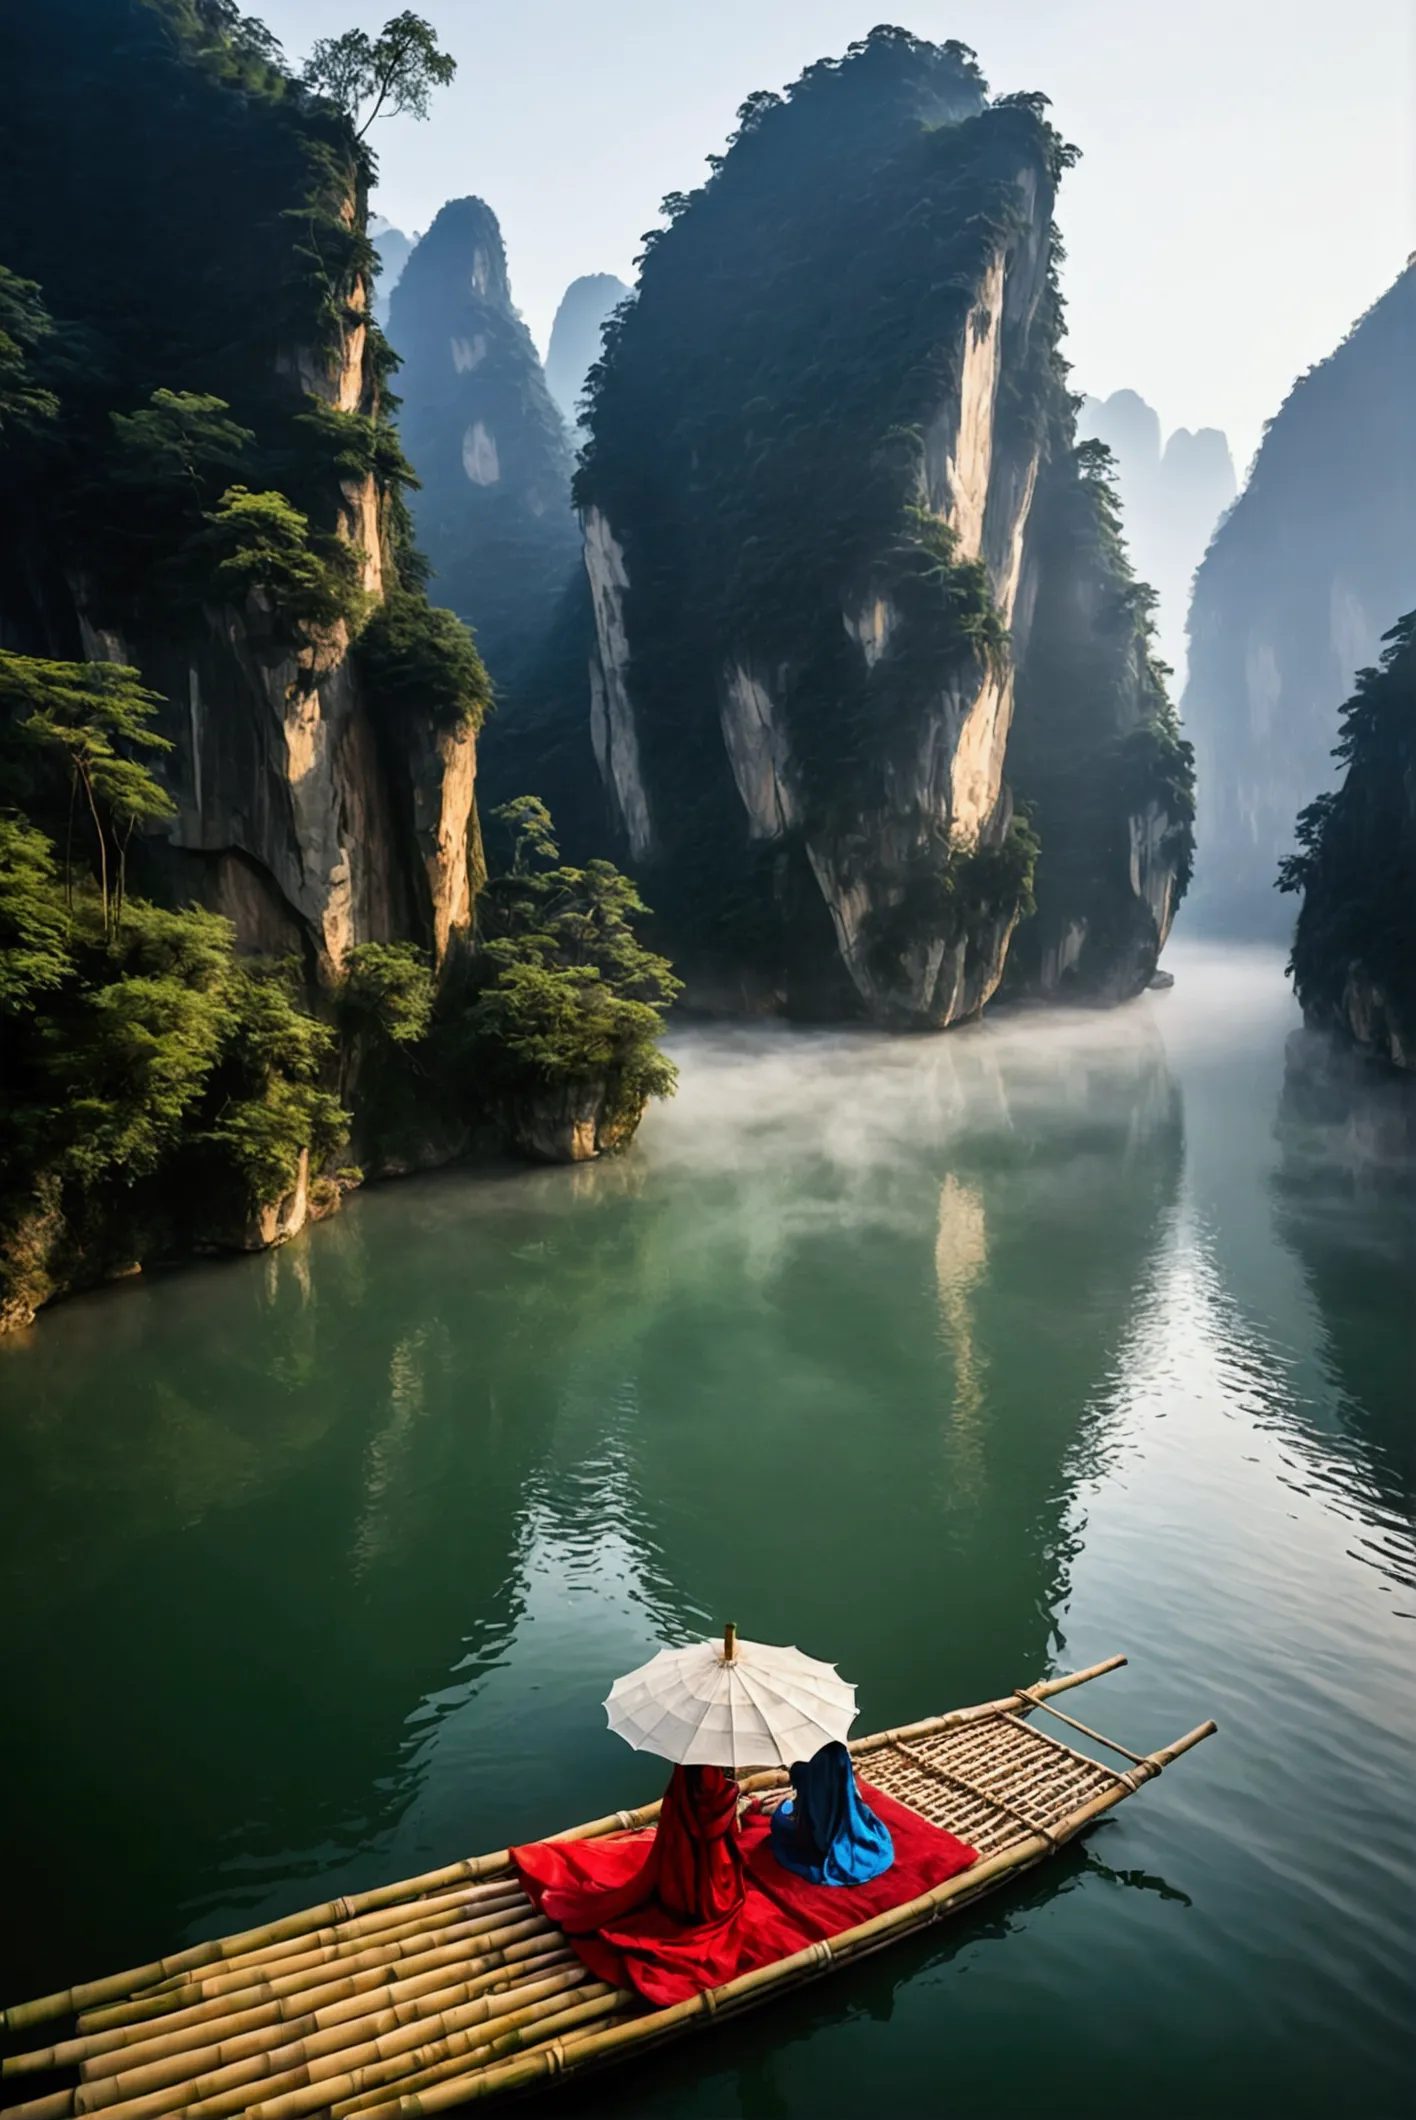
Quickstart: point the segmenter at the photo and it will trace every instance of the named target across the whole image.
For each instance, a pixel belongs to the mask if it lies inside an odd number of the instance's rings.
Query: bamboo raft
[[[1050,1699],[1125,1663],[1121,1656],[982,1704],[853,1741],[850,1749],[871,1783],[978,1850],[978,1862],[929,1892],[828,1939],[672,2007],[654,2008],[636,1994],[593,1979],[563,1934],[532,1908],[503,1850],[351,1896],[0,2012],[0,2031],[10,2040],[40,2025],[73,2020],[73,2036],[4,2059],[6,2082],[62,2072],[68,2085],[4,2109],[4,2120],[154,2120],[173,2113],[215,2120],[411,2120],[626,2056],[854,1961],[967,1906],[1048,1857],[1217,1728],[1208,1721],[1158,1752],[1139,1756],[1051,1706]],[[1025,1719],[1037,1708],[1128,1762],[1119,1769],[1100,1764]],[[579,1840],[649,1826],[660,1811],[656,1803],[594,1820],[556,1837]],[[788,1777],[778,1769],[742,1779],[747,1793],[783,1788]]]

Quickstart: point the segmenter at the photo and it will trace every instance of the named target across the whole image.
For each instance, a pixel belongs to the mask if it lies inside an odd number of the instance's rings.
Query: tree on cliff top
[[[450,84],[458,69],[455,58],[439,50],[437,33],[429,22],[410,10],[390,19],[376,38],[357,27],[336,38],[317,39],[301,75],[306,87],[336,103],[356,126],[356,138],[363,139],[380,113],[427,118],[432,87]],[[370,106],[362,124],[357,122],[364,106]]]

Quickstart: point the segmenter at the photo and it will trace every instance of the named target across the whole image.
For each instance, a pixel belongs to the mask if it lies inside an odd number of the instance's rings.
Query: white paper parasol
[[[807,1759],[826,1742],[845,1739],[856,1712],[855,1687],[842,1679],[835,1666],[808,1657],[794,1647],[778,1647],[737,1640],[735,1627],[728,1626],[723,1639],[660,1652],[648,1662],[615,1682],[605,1703],[610,1729],[634,1747],[682,1764],[715,1764],[731,1771]]]

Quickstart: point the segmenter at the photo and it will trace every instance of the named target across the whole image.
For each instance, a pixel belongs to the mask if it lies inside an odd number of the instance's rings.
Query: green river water
[[[1407,2108],[1416,2057],[1412,1220],[1390,1191],[1351,1185],[1279,1119],[1284,1041],[1295,1020],[1276,957],[1175,952],[1177,987],[1108,1016],[1018,1016],[927,1041],[742,1028],[679,1033],[682,1088],[623,1161],[580,1171],[447,1173],[370,1191],[283,1252],[146,1279],[67,1304],[0,1348],[0,1557],[6,1908],[0,1988],[10,2000],[309,1903],[649,1798],[665,1770],[608,1735],[599,1703],[617,1672],[722,1622],[835,1659],[860,1688],[860,1730],[907,1721],[1124,1649],[1131,1665],[1073,1698],[1077,1713],[1144,1751],[1214,1715],[1221,1732],[1053,1863],[959,1920],[718,2031],[525,2108],[632,2115],[1036,2114],[1395,2115]]]

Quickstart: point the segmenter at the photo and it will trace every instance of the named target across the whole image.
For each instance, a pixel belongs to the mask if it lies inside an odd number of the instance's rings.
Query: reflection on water
[[[733,1028],[681,1036],[682,1090],[625,1161],[568,1172],[450,1174],[375,1191],[284,1252],[140,1283],[68,1305],[0,1352],[0,1581],[7,1607],[0,1678],[26,1733],[5,1755],[7,1816],[21,1819],[2,1985],[26,1993],[246,1919],[645,1798],[662,1774],[609,1738],[599,1704],[616,1671],[723,1621],[836,1658],[861,1687],[862,1727],[877,1727],[1124,1647],[1136,1658],[1094,1713],[1148,1746],[1216,1711],[1224,1735],[1088,1843],[985,1913],[624,2079],[604,2110],[685,2114],[854,2111],[869,2093],[927,2110],[946,2066],[958,2110],[1028,2111],[1040,2068],[1063,2111],[1144,2100],[1155,2112],[1331,2112],[1359,2085],[1371,2113],[1400,2078],[1413,1845],[1404,1801],[1411,1596],[1409,1222],[1390,1193],[1333,1204],[1309,1180],[1329,1149],[1276,1128],[1290,1009],[1274,958],[1179,959],[1177,989],[1110,1016],[1015,1016],[931,1040]]]
[[[1275,1228],[1300,1262],[1321,1323],[1331,1404],[1342,1427],[1364,1445],[1359,1462],[1382,1498],[1382,1545],[1402,1580],[1416,1589],[1410,1526],[1416,1503],[1416,1370],[1412,1320],[1416,1305],[1416,1082],[1335,1058],[1325,1043],[1302,1031],[1289,1039],[1277,1129],[1280,1153],[1273,1186]]]
[[[951,1486],[954,1498],[972,1504],[977,1497],[985,1466],[981,1420],[986,1357],[975,1344],[971,1299],[987,1265],[987,1230],[982,1192],[950,1171],[940,1187],[935,1263],[943,1337],[952,1359],[955,1383],[950,1423]]]

